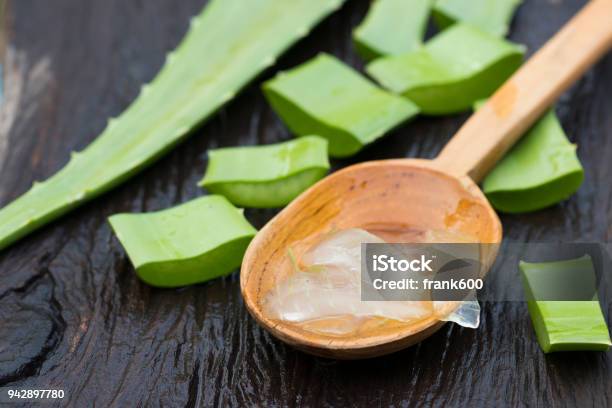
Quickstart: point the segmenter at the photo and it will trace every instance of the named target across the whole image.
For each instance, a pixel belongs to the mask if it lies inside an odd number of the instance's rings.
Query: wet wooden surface
[[[484,304],[481,327],[474,331],[449,324],[424,343],[390,356],[367,361],[343,362],[315,358],[296,351],[273,339],[248,316],[240,296],[237,274],[202,285],[176,290],[157,290],[140,283],[106,220],[111,213],[162,209],[205,193],[195,185],[205,170],[207,148],[275,142],[290,136],[263,99],[257,81],[173,152],[129,182],[27,238],[0,254],[0,384],[24,388],[64,388],[67,404],[75,406],[209,406],[360,406],[603,406],[612,404],[612,353],[574,353],[544,356],[538,348],[524,303]],[[0,108],[0,206],[27,190],[33,181],[46,178],[67,162],[70,151],[83,149],[103,128],[107,117],[120,113],[137,94],[140,84],[151,79],[187,28],[189,17],[199,11],[205,0],[53,0],[9,0],[6,12],[5,99]],[[609,240],[612,230],[612,56],[607,57],[561,99],[557,110],[566,132],[577,144],[587,177],[578,194],[560,205],[533,214],[502,217],[506,237],[518,241]],[[441,118],[418,118],[351,159],[334,162],[336,168],[362,160],[398,157],[433,157],[465,119],[466,115]],[[367,1],[353,0],[289,52],[264,77],[308,59],[323,49],[358,67],[362,64],[351,46],[350,31],[366,13]],[[535,50],[584,4],[577,0],[526,0],[513,23],[511,38]],[[258,227],[264,224],[273,211],[247,211],[248,218]]]

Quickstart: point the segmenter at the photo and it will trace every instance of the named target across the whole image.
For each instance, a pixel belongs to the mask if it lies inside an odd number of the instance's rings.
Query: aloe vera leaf
[[[193,18],[189,32],[175,51],[169,54],[164,67],[150,84],[143,86],[141,93],[120,117],[110,120],[107,127],[97,139],[81,153],[74,154],[69,163],[54,176],[43,183],[37,183],[27,192],[0,211],[0,250],[34,230],[124,181],[152,162],[179,142],[195,127],[235,96],[237,92],[267,67],[273,64],[276,57],[308,32],[310,28],[341,5],[344,0],[294,0],[288,1],[266,0],[212,0],[199,16]]]
[[[109,221],[119,240],[125,249],[140,279],[151,285],[161,287],[177,287],[206,281],[230,273],[239,266],[245,251],[256,231],[244,217],[242,211],[236,208],[222,196],[212,195],[195,199],[175,207],[161,211],[141,214],[118,214],[110,217]]]
[[[209,151],[209,158],[205,176],[199,184],[213,193],[223,195],[234,204],[246,207],[265,208],[281,207],[287,204],[294,198],[325,175],[330,167],[327,154],[327,140],[317,136],[306,136],[291,141],[263,146],[238,147],[217,149]]]
[[[611,342],[608,328],[597,297],[595,274],[590,256],[586,255],[580,258],[562,261],[537,263],[520,262],[519,266],[528,304],[528,308],[539,344],[544,352],[584,350],[605,351],[610,348]],[[564,300],[572,297],[586,300]],[[541,299],[561,299],[559,300],[539,300]]]
[[[444,29],[456,22],[461,22],[468,23],[492,34],[499,37],[504,37],[508,32],[510,23],[516,10],[522,2],[522,0],[471,0],[467,1],[463,0],[437,0],[434,5],[433,10],[433,14],[434,20],[440,29]]]
[[[521,64],[524,53],[524,47],[503,40],[465,24],[455,24],[426,43],[423,49],[403,55],[383,57],[367,65],[366,72],[386,88],[406,97],[419,106],[423,113],[431,115],[440,115],[461,112],[469,109],[475,101],[490,96]]]
[[[584,179],[584,172],[576,153],[576,146],[570,143],[565,134],[554,111],[549,111],[540,119],[536,123],[490,172],[483,181],[483,190],[491,204],[499,211],[510,213],[522,213],[538,210],[555,204],[567,198],[577,191]]]
[[[346,157],[354,154],[392,129],[416,115],[419,110],[413,103],[379,88],[355,71],[334,57],[326,54],[321,54],[313,59],[287,72],[283,72],[263,84],[264,94],[276,112],[283,120],[293,133],[301,136],[316,134],[329,140],[329,152],[332,157]]]
[[[427,26],[433,0],[374,0],[364,20],[353,32],[353,40],[357,51],[365,60],[371,60],[386,55],[395,55],[405,53],[419,49],[423,44],[423,40]]]

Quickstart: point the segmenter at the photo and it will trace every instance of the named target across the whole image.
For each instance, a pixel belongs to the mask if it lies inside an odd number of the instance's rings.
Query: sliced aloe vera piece
[[[194,128],[232,98],[244,86],[263,70],[274,63],[276,57],[308,32],[310,28],[341,5],[344,0],[293,0],[289,1],[267,0],[212,0],[199,16],[195,17],[185,38],[174,52],[169,54],[166,63],[152,83],[143,87],[139,96],[119,118],[111,120],[101,135],[81,153],[75,154],[67,165],[58,173],[43,183],[35,184],[32,189],[0,211],[0,250],[41,226],[126,180],[174,146]]]
[[[521,64],[524,53],[524,47],[503,40],[465,24],[455,24],[426,43],[423,49],[403,55],[384,57],[376,60],[367,66],[366,71],[384,87],[413,101],[425,114],[436,115],[454,113],[467,110],[478,100],[490,96]]]
[[[591,258],[586,255],[580,258],[565,261],[534,263],[520,262],[521,274],[528,302],[528,308],[540,346],[544,352],[584,350],[607,351],[611,344],[608,328],[596,295],[595,274]],[[592,300],[537,300],[540,299],[566,299],[569,295],[584,299],[585,295]]]
[[[206,281],[230,273],[239,266],[245,251],[256,231],[244,217],[242,211],[236,208],[222,196],[211,195],[199,198],[163,211],[140,214],[118,214],[110,217],[109,221],[133,264],[140,279],[151,285],[161,287],[177,287]]]
[[[402,54],[419,49],[422,45],[433,0],[374,0],[364,20],[353,32],[354,43],[359,54],[366,60],[371,60],[381,56]]]
[[[434,20],[440,29],[444,29],[456,22],[461,22],[468,23],[498,37],[504,37],[508,32],[510,23],[515,12],[522,0],[454,0],[436,0],[433,10]]]
[[[264,83],[263,90],[272,107],[294,133],[301,136],[315,134],[326,138],[329,142],[329,154],[334,157],[346,157],[356,153],[366,145],[376,140],[395,127],[418,114],[418,108],[409,101],[380,89],[358,73],[334,57],[326,54],[321,54],[315,58],[287,72],[280,73],[274,78]]]
[[[567,198],[577,191],[584,179],[584,172],[576,154],[576,146],[570,143],[565,134],[554,111],[549,111],[539,120],[503,158],[486,177],[483,182],[483,190],[492,205],[499,211],[510,213],[522,213],[538,210],[555,204]]]
[[[317,136],[306,136],[290,141],[271,145],[227,148],[218,149],[209,151],[209,159],[206,173],[200,184],[211,192],[225,196],[234,204],[246,207],[267,208],[281,207],[287,204],[294,198],[325,175],[330,168],[327,153],[327,140]]]

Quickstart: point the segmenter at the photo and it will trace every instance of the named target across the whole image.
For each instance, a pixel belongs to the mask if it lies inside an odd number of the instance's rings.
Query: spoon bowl
[[[290,258],[287,252],[289,247],[297,259],[323,235],[331,231],[350,228],[377,229],[453,230],[459,233],[475,237],[482,243],[500,243],[503,231],[499,219],[476,184],[468,176],[456,177],[438,169],[433,161],[414,159],[366,162],[348,167],[333,174],[314,185],[273,218],[256,236],[246,252],[241,273],[241,288],[247,307],[256,320],[278,338],[312,354],[336,358],[361,358],[386,354],[411,345],[432,334],[442,325],[434,316],[410,325],[403,323],[381,325],[353,335],[339,337],[311,332],[290,323],[271,319],[266,316],[264,304],[266,296],[291,271]]]
[[[474,237],[481,243],[496,244],[502,241],[502,228],[498,217],[477,185],[484,175],[552,104],[555,100],[612,46],[612,0],[592,0],[550,40],[519,70],[470,118],[444,148],[436,160],[404,159],[367,162],[345,168],[320,181],[302,194],[268,223],[254,238],[244,256],[240,276],[241,288],[247,309],[257,321],[279,339],[309,353],[327,357],[346,359],[367,358],[390,353],[424,340],[444,324],[434,316],[411,323],[385,323],[359,330],[354,334],[336,337],[305,330],[292,323],[271,319],[265,312],[266,295],[292,271],[290,251],[297,260],[327,232],[355,227],[378,231],[387,229],[449,230]],[[484,267],[490,266],[496,254],[490,251],[480,257]],[[457,302],[450,302],[441,313],[450,312],[457,306]]]

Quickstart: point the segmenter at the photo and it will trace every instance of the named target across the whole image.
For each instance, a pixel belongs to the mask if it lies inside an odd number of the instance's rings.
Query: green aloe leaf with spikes
[[[0,249],[4,248],[27,234],[126,180],[173,147],[198,125],[235,96],[237,92],[267,67],[273,64],[279,55],[309,31],[313,26],[340,6],[344,0],[293,0],[289,1],[267,0],[211,0],[202,13],[193,19],[189,32],[175,51],[169,54],[165,64],[154,80],[143,87],[139,96],[118,118],[110,120],[107,127],[97,139],[81,153],[75,153],[63,169],[43,183],[37,183],[27,192],[0,211]]]

